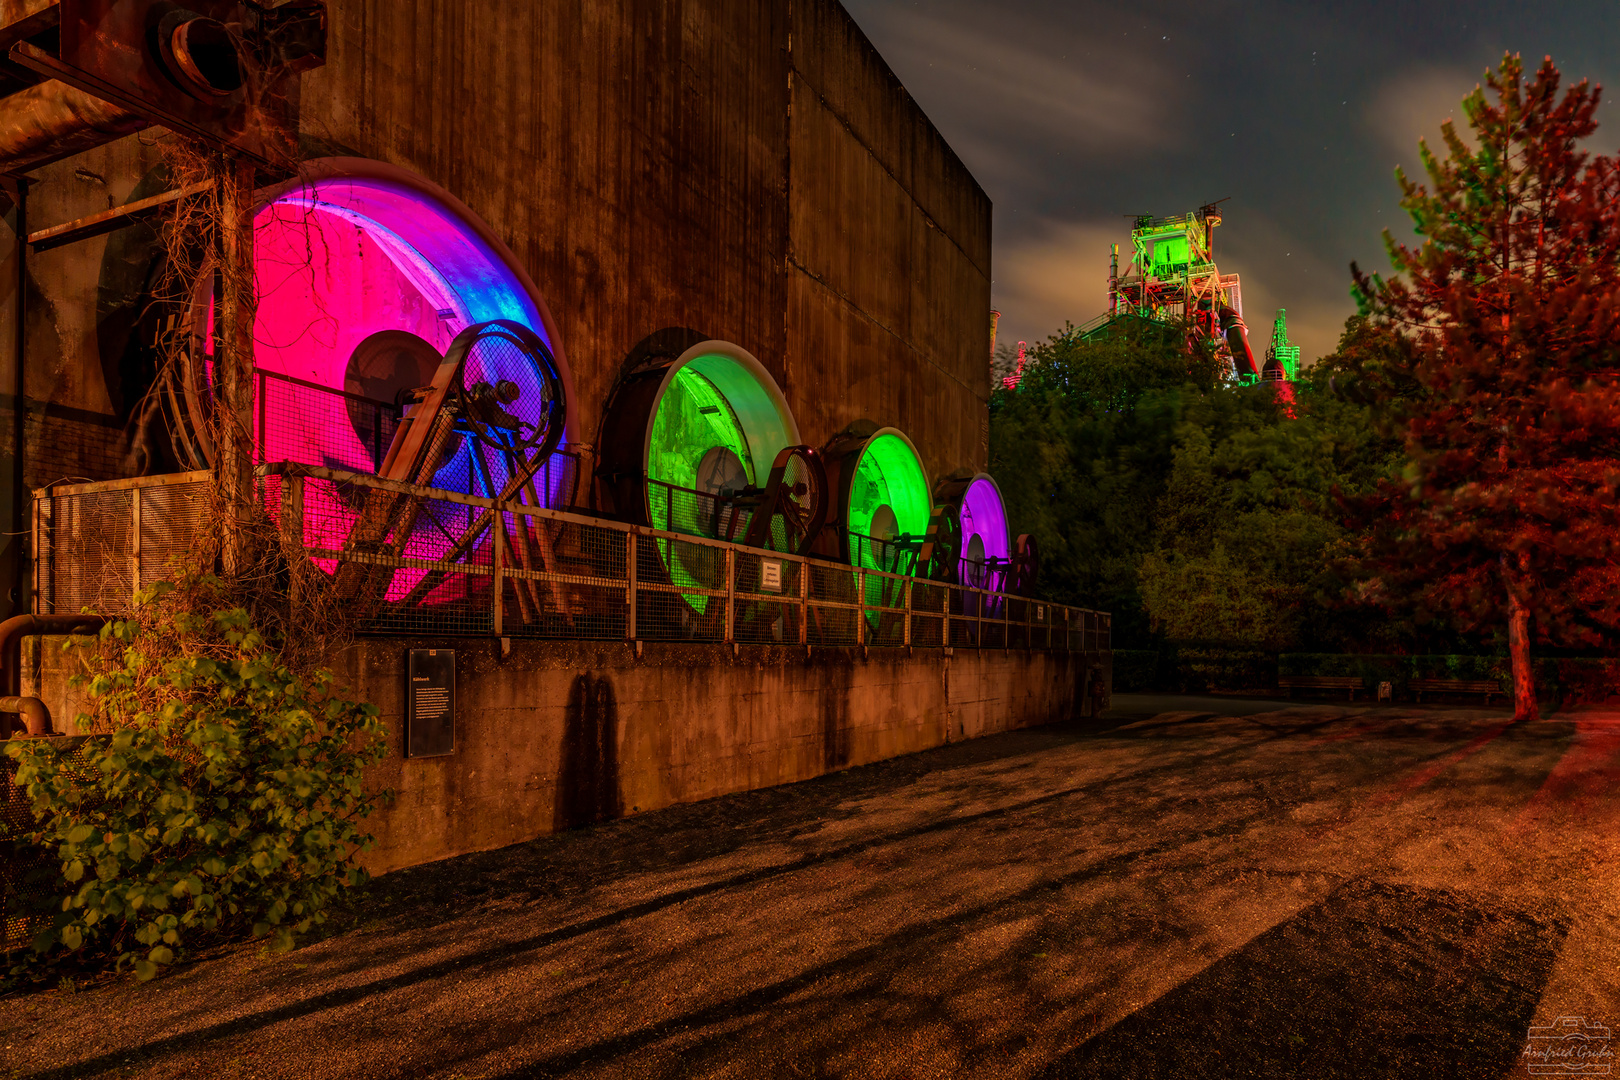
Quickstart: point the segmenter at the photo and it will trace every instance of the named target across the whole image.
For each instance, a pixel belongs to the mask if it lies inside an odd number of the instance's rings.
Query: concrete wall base
[[[1107,685],[1109,654],[886,648],[826,648],[645,642],[640,644],[534,641],[475,638],[421,640],[379,637],[358,639],[335,658],[332,667],[359,698],[378,704],[389,729],[389,752],[369,782],[395,791],[395,800],[369,823],[379,843],[362,861],[373,874],[518,842],[555,831],[725,794],[805,780],[830,772],[979,736],[1074,718],[1090,710],[1086,674],[1097,664]],[[455,751],[440,757],[404,758],[406,660],[410,648],[453,649],[457,660]],[[34,686],[69,732],[76,708],[65,686],[72,659],[47,638],[43,648],[29,649]]]

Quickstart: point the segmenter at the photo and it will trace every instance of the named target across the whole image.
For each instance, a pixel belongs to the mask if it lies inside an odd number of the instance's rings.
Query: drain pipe
[[[0,621],[0,696],[20,696],[21,678],[21,641],[23,637],[53,634],[98,631],[110,620],[104,617],[94,615],[42,614],[24,614]]]
[[[29,598],[30,562],[32,556],[33,530],[25,527],[29,508],[25,490],[26,414],[26,329],[27,307],[27,199],[30,180],[18,176],[15,181],[16,260],[14,348],[13,394],[13,455],[11,472],[12,494],[12,530],[17,548],[14,559],[15,571],[10,597],[11,612],[20,612],[32,605]]]
[[[150,121],[127,109],[105,101],[58,80],[48,80],[0,99],[0,172],[17,173],[87,150],[150,126]]]
[[[21,642],[23,637],[47,634],[61,634],[99,630],[108,620],[102,616],[54,614],[38,615],[29,614],[11,617],[0,623],[0,714],[13,713],[20,716],[30,735],[48,735],[53,733],[51,714],[40,698],[21,696]],[[11,725],[0,715],[0,738]]]

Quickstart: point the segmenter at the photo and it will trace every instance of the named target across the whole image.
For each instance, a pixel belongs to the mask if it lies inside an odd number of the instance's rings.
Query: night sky
[[[1612,154],[1620,144],[1620,7],[1612,0],[1499,3],[1410,2],[1129,4],[1091,0],[1032,0],[1002,4],[947,0],[844,0],[845,5],[992,199],[994,206],[993,302],[1003,313],[998,341],[1042,340],[1068,320],[1082,324],[1105,310],[1108,244],[1119,241],[1128,253],[1129,216],[1179,214],[1228,196],[1215,244],[1221,270],[1242,276],[1244,311],[1257,354],[1262,352],[1276,307],[1287,307],[1292,336],[1307,361],[1332,350],[1352,306],[1348,263],[1385,271],[1382,229],[1410,235],[1392,173],[1397,162],[1418,173],[1417,141],[1426,135],[1438,147],[1441,121],[1462,115],[1457,105],[1507,49],[1521,53],[1531,70],[1549,53],[1571,83],[1583,77],[1610,86],[1593,149]]]

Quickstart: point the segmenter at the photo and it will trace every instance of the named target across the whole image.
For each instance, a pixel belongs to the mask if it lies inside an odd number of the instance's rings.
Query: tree
[[[1365,629],[1341,609],[1346,586],[1337,553],[1350,539],[1340,521],[1334,491],[1369,491],[1388,468],[1388,449],[1370,430],[1363,407],[1337,399],[1312,370],[1296,385],[1292,405],[1279,400],[1271,386],[1227,386],[1188,403],[1177,431],[1173,467],[1157,509],[1153,547],[1140,566],[1142,600],[1154,626],[1170,641],[1268,651],[1365,645],[1354,634]]]
[[[1442,160],[1420,143],[1426,186],[1397,171],[1403,202],[1423,243],[1413,248],[1384,236],[1397,276],[1386,281],[1351,267],[1374,329],[1400,342],[1378,351],[1384,402],[1401,419],[1408,467],[1358,507],[1370,529],[1367,556],[1391,592],[1409,591],[1451,614],[1465,630],[1507,624],[1517,719],[1536,716],[1531,641],[1594,645],[1619,624],[1615,554],[1620,525],[1620,190],[1615,159],[1581,151],[1580,143],[1594,133],[1599,91],[1583,81],[1560,94],[1560,74],[1549,57],[1527,85],[1519,57],[1509,56],[1463,103],[1473,146],[1449,122],[1442,128],[1447,154]]]
[[[1048,597],[1112,612],[1115,642],[1144,642],[1150,635],[1138,590],[1138,565],[1153,541],[1154,510],[1171,468],[1176,431],[1184,401],[1214,389],[1222,374],[1211,356],[1187,354],[1181,329],[1139,321],[1117,333],[1087,339],[1070,326],[1030,350],[1024,378],[1017,391],[996,390],[991,399],[990,471],[1002,489],[1013,530],[1035,535],[1042,555],[1042,590]]]

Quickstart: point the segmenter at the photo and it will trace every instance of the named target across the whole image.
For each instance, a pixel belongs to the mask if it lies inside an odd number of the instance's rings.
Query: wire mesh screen
[[[517,513],[504,515],[502,587],[503,591],[503,632],[520,636],[621,639],[627,635],[627,535],[617,530]]]
[[[60,903],[62,882],[60,863],[49,849],[31,844],[25,837],[37,827],[26,789],[14,783],[16,761],[0,754],[0,953],[28,946],[35,934],[49,923],[51,909]],[[68,773],[83,782],[82,787],[91,787],[91,767],[84,759],[83,750],[92,738],[57,739],[53,748],[68,758]]]
[[[206,481],[139,488],[135,489],[135,497],[141,501],[138,557],[135,559],[140,587],[145,587],[158,581],[173,578],[186,558],[194,553],[199,531],[207,513],[209,493]]]
[[[1052,609],[1048,604],[1030,604],[1032,610],[1028,632],[1029,648],[1045,650],[1052,647],[1052,628],[1051,619]]]
[[[720,641],[727,640],[727,549],[698,541],[659,536],[639,538],[637,546],[637,635],[650,640],[687,640]]]
[[[256,451],[259,462],[291,462],[369,475],[380,470],[403,419],[403,410],[397,405],[261,369],[257,373]],[[432,481],[439,488],[494,497],[508,493],[528,505],[561,508],[571,506],[577,495],[578,455],[556,450],[530,471],[531,458],[512,447],[498,453],[486,446],[472,447],[467,437],[455,438]],[[523,437],[537,423],[543,424],[549,400],[546,380],[520,376],[526,368],[514,359],[516,347],[503,339],[480,339],[467,362],[529,391],[500,412]],[[510,443],[514,435],[492,428]],[[523,472],[516,471],[520,459],[525,465]]]
[[[915,647],[937,647],[947,644],[944,628],[952,590],[942,585],[919,580],[913,582],[910,596],[912,613],[911,644]]]
[[[661,530],[733,542],[740,542],[746,534],[752,514],[752,508],[729,496],[680,487],[648,478],[646,482],[649,518]]]
[[[907,578],[868,571],[862,575],[861,589],[864,600],[864,615],[866,620],[865,643],[877,646],[898,646],[906,644],[907,628],[906,601]]]
[[[44,612],[76,613],[86,607],[99,611],[121,611],[128,605],[134,589],[131,556],[133,520],[133,492],[127,489],[72,496],[57,496],[42,501],[39,520],[46,539],[37,549],[40,573],[39,600]]]
[[[807,643],[819,645],[854,645],[860,642],[861,631],[857,624],[861,616],[859,611],[856,574],[854,569],[818,563],[808,563],[808,592],[809,608],[806,627]]]
[[[314,565],[330,576],[334,599],[354,611],[369,629],[457,634],[488,633],[494,629],[494,512],[485,507],[323,478],[301,478],[302,493],[297,520],[280,519],[283,536],[298,538]]]
[[[909,575],[914,572],[921,544],[920,539],[904,538],[888,541],[875,539],[853,531],[844,530],[852,565],[870,568],[892,574]]]
[[[734,554],[734,602],[736,606],[733,622],[734,640],[741,642],[795,644],[801,641],[801,619],[800,592],[804,564],[757,551],[739,550]]]
[[[257,399],[256,446],[260,461],[292,461],[371,474],[381,467],[403,414],[398,406],[260,368],[256,371]]]
[[[1032,606],[1028,601],[1021,598],[1010,598],[1006,601],[1007,607],[1007,617],[1004,625],[1006,634],[1005,647],[1012,648],[1027,648],[1029,644],[1027,620]]]
[[[36,571],[36,607],[40,612],[73,614],[87,608],[97,612],[120,613],[129,610],[136,589],[173,575],[178,560],[194,550],[209,495],[206,480],[46,495],[37,500]]]

